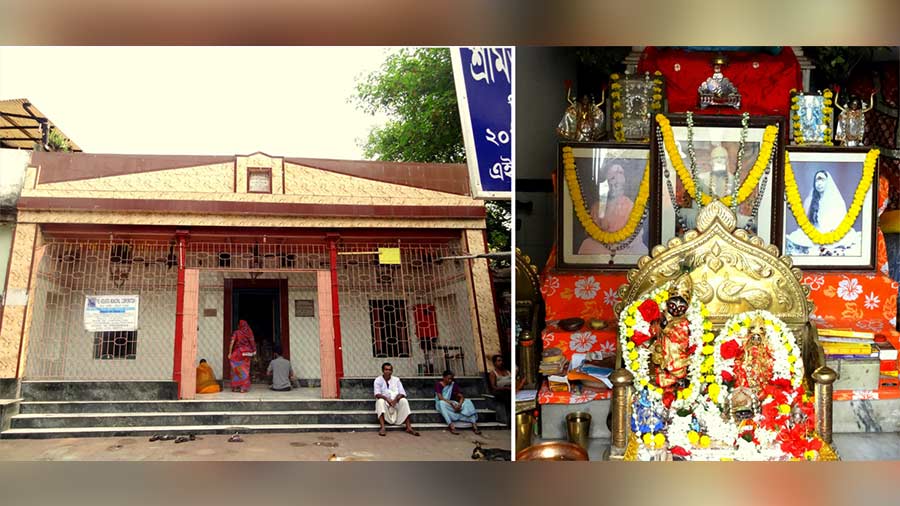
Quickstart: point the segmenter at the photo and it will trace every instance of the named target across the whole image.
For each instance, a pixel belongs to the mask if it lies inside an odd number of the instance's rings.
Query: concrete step
[[[236,426],[285,425],[357,425],[375,422],[374,409],[361,410],[319,411],[246,411],[242,412],[220,411],[168,412],[73,413],[55,414],[19,414],[11,418],[11,429],[114,427],[157,426]],[[442,423],[443,419],[437,411],[431,410],[412,411],[413,421],[424,423]],[[494,410],[480,409],[477,417],[484,422],[495,422],[495,414]]]
[[[376,423],[360,423],[358,424],[281,424],[247,425],[240,426],[232,425],[157,426],[112,427],[31,428],[27,429],[11,429],[0,433],[0,439],[37,439],[60,438],[105,437],[149,437],[158,434],[184,435],[189,434],[201,435],[208,434],[232,434],[236,432],[243,434],[266,433],[331,432],[377,431],[380,426]],[[442,430],[446,428],[445,423],[414,423],[414,428],[420,431],[431,430]],[[479,423],[479,428],[486,430],[507,430],[508,426],[495,422]],[[403,430],[403,426],[391,426],[387,429],[393,431]],[[172,441],[161,441],[154,444],[172,444]],[[467,434],[467,429],[460,429],[461,434]]]
[[[173,381],[86,381],[82,380],[60,381],[32,381],[22,381],[21,388],[21,397],[29,401],[98,400],[142,400],[177,399],[177,384]]]
[[[157,380],[123,381],[72,380],[60,381],[26,380],[21,382],[21,397],[29,401],[87,401],[138,400],[177,400],[177,384],[173,381]],[[370,377],[345,377],[340,380],[340,396],[344,399],[356,399],[371,398],[373,394],[373,385],[377,372]],[[408,396],[414,398],[433,398],[435,384],[441,377],[435,376],[400,378]],[[465,394],[472,397],[479,397],[488,392],[486,379],[482,376],[469,376],[456,376],[456,382]]]
[[[19,406],[19,414],[97,413],[199,412],[208,411],[220,412],[253,411],[317,411],[374,410],[374,398],[361,398],[359,399],[299,399],[271,400],[249,399],[245,400],[225,399],[191,400],[101,401],[53,401],[21,402]],[[414,398],[409,400],[411,410],[429,410],[434,408],[434,398]],[[486,398],[470,398],[478,409],[494,409],[494,400]]]
[[[340,380],[340,394],[342,398],[372,398],[375,375],[371,377],[345,377]],[[427,377],[400,377],[401,381],[408,396],[414,398],[433,398],[435,383],[441,379],[439,376],[429,376]],[[489,391],[486,379],[482,376],[456,376],[455,381],[466,396],[480,397]]]

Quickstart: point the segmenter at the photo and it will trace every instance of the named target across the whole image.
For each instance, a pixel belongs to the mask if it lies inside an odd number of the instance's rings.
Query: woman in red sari
[[[239,391],[244,394],[249,391],[251,383],[250,374],[250,369],[251,357],[256,353],[256,346],[252,330],[246,321],[240,320],[238,328],[233,334],[231,340],[229,356],[232,380],[231,381],[231,388],[233,392]]]

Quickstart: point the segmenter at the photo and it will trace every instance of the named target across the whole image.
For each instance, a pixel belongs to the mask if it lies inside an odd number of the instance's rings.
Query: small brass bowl
[[[588,323],[590,328],[594,330],[602,330],[608,327],[608,323],[606,321],[597,319],[591,319]]]
[[[520,451],[516,456],[516,461],[589,461],[588,453],[584,449],[577,445],[572,443],[559,441],[547,442],[531,446]]]

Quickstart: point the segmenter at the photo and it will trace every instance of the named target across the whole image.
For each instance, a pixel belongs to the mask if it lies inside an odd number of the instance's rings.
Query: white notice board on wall
[[[85,297],[84,316],[84,326],[86,331],[93,332],[124,331],[134,331],[138,329],[139,302],[139,295],[99,295],[93,296],[89,295]]]

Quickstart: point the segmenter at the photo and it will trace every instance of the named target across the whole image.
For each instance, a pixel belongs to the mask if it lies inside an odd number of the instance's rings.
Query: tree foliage
[[[363,146],[365,157],[388,161],[434,163],[466,163],[466,158],[449,49],[445,48],[404,48],[388,56],[382,67],[359,82],[353,99],[358,108],[370,114],[385,113],[388,117],[387,123],[373,128]],[[509,251],[511,245],[510,228],[511,218],[509,202],[501,201],[486,201],[488,240],[491,251]]]
[[[465,154],[456,97],[449,48],[431,48],[409,49],[405,48],[388,56],[382,67],[358,83],[355,100],[359,108],[368,113],[383,112],[389,117],[386,124],[373,128],[363,146],[365,155],[370,158],[393,161],[433,163],[465,163]]]

